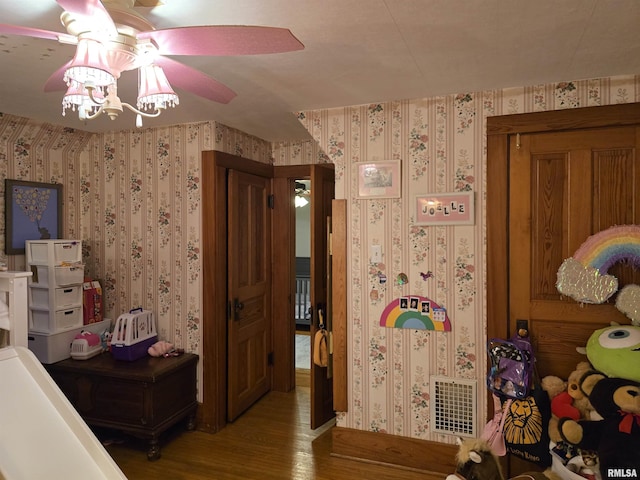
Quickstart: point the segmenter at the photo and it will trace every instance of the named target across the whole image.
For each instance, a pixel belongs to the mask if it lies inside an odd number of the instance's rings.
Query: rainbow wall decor
[[[640,266],[640,225],[625,225],[612,227],[590,236],[579,248],[572,257],[577,260],[585,266],[589,266],[597,269],[602,275],[606,274],[610,267],[620,261],[628,261],[636,266]]]
[[[573,257],[568,258],[563,262],[558,271],[556,286],[559,292],[580,302],[598,304],[602,303],[609,299],[618,289],[618,282],[617,278],[607,273],[608,269],[617,262],[625,261],[636,267],[640,266],[640,225],[621,225],[614,226],[590,236],[576,251]]]
[[[397,298],[387,305],[381,315],[380,322],[380,326],[392,328],[400,328],[422,330],[447,331],[451,331],[451,324],[446,312],[446,310],[428,298],[416,295]]]

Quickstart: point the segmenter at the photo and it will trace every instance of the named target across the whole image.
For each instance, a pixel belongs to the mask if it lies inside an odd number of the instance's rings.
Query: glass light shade
[[[70,109],[75,112],[79,107],[83,105],[91,111],[96,110],[101,106],[92,101],[88,91],[83,85],[71,80],[70,86],[65,94],[62,101],[63,110],[62,114],[65,115],[67,109]],[[102,100],[104,99],[104,95],[100,87],[93,90],[93,96],[95,99]]]
[[[139,67],[139,80],[137,106],[139,110],[155,110],[174,106],[179,104],[179,100],[168,81],[161,67],[153,65]]]
[[[80,38],[77,46],[76,53],[69,67],[65,72],[63,79],[69,85],[73,81],[83,84],[89,82],[97,86],[106,86],[115,83],[116,80],[110,69],[107,59],[106,49],[103,44],[96,40],[88,38]]]

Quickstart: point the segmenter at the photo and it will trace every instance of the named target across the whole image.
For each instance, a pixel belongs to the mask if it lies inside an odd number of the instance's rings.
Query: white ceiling
[[[293,112],[509,87],[628,74],[640,74],[640,0],[214,0],[163,0],[164,5],[154,8],[136,8],[158,28],[199,25],[256,25],[288,28],[305,46],[305,50],[280,54],[228,57],[173,57],[204,72],[233,89],[238,96],[226,105],[214,103],[177,89],[181,105],[162,114],[158,119],[145,119],[145,127],[208,120],[214,120],[270,141],[300,140],[310,137]],[[90,131],[134,129],[135,115],[127,110],[115,121],[104,118],[81,123],[74,112],[61,117],[61,92],[43,93],[43,85],[51,74],[74,55],[74,47],[48,40],[14,36],[0,36],[0,111]],[[0,22],[63,32],[59,18],[62,10],[54,0],[0,0]],[[136,74],[124,72],[119,82],[119,97],[135,104]]]

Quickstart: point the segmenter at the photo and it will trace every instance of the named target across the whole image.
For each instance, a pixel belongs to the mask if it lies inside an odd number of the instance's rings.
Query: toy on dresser
[[[111,341],[111,353],[116,360],[134,361],[148,355],[148,349],[158,341],[157,329],[154,316],[152,311],[137,308],[119,316],[115,324]]]

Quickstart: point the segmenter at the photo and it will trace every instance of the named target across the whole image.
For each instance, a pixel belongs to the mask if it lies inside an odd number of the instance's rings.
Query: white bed
[[[0,301],[8,307],[8,322],[5,315],[1,320],[3,327],[9,326],[9,342],[0,351],[0,479],[12,480],[61,479],[126,479],[124,474],[51,378],[36,357],[27,347],[27,332],[26,279],[25,272],[0,272]]]

